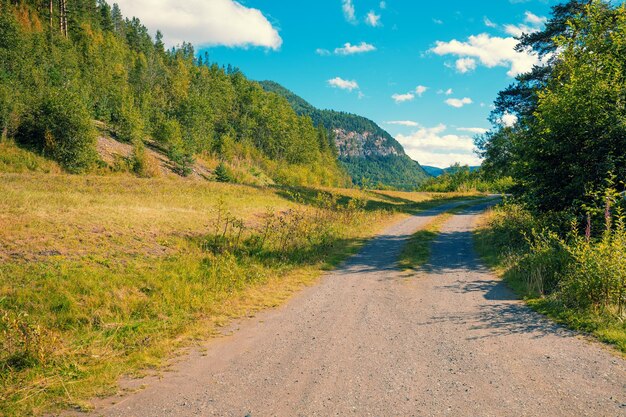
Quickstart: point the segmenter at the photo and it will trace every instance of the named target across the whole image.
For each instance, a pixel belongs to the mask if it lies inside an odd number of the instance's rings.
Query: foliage
[[[419,188],[423,191],[438,192],[472,192],[470,191],[484,192],[505,193],[509,191],[512,186],[512,180],[508,177],[500,177],[492,180],[486,179],[482,171],[478,170],[472,171],[469,166],[462,166],[458,163],[443,172],[440,176],[428,180]]]
[[[496,126],[495,130],[480,138],[477,143],[486,159],[484,166],[488,176],[511,175],[516,184],[515,193],[523,198],[528,207],[541,212],[570,210],[579,211],[584,205],[593,203],[593,194],[603,193],[606,188],[605,177],[615,175],[617,185],[626,180],[626,99],[626,62],[623,58],[626,50],[626,5],[612,6],[609,2],[594,0],[590,1],[572,1],[554,8],[554,15],[543,32],[522,37],[519,49],[529,49],[546,57],[546,64],[518,77],[516,84],[500,94],[492,118]],[[517,116],[518,120],[515,126],[506,126],[501,119],[508,114]]]
[[[535,214],[515,204],[507,204],[496,209],[489,215],[487,223],[478,230],[476,242],[479,252],[490,265],[498,268],[511,286],[521,295],[528,299],[532,307],[574,328],[595,333],[601,340],[615,344],[626,353],[626,297],[626,264],[623,257],[626,252],[626,231],[621,211],[607,218],[605,229],[598,237],[590,230],[582,236],[575,221],[569,233],[564,234],[562,230],[563,219],[555,220],[554,216]]]
[[[390,156],[370,156],[366,158],[350,157],[341,158],[340,161],[351,177],[355,185],[368,189],[372,188],[383,189],[388,188],[409,191],[415,191],[426,177],[420,165],[406,156],[388,155]]]
[[[95,130],[88,112],[86,108],[77,96],[59,91],[51,91],[37,103],[33,104],[30,110],[25,114],[16,134],[16,138],[19,143],[39,150],[45,155],[49,155],[58,162],[70,172],[81,172],[89,168],[95,161]]]
[[[86,126],[94,120],[103,121],[119,140],[134,144],[153,137],[164,149],[181,175],[190,175],[195,159],[200,155],[212,154],[228,160],[241,156],[233,153],[233,149],[256,149],[256,160],[272,161],[277,168],[266,172],[276,181],[289,169],[307,172],[300,179],[305,185],[326,182],[345,184],[345,174],[337,162],[329,143],[320,143],[319,132],[308,117],[298,116],[284,98],[265,92],[258,84],[247,79],[240,71],[221,67],[197,56],[192,46],[186,43],[166,51],[159,35],[153,40],[138,18],[124,19],[118,5],[111,7],[104,1],[74,0],[68,3],[68,21],[63,23],[55,13],[50,26],[47,5],[39,1],[26,0],[18,2],[0,1],[0,131],[3,137],[15,137],[19,143],[58,161],[71,172],[88,170],[95,154],[93,135]],[[66,23],[68,28],[67,37],[60,27]]]
[[[217,167],[214,174],[215,174],[216,180],[216,181],[225,183],[233,181],[233,177],[231,172],[223,162],[221,162]]]

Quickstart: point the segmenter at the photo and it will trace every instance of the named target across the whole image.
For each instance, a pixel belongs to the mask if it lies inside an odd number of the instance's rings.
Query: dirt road
[[[437,213],[435,209],[393,226],[337,271],[328,274],[319,285],[304,291],[283,308],[267,312],[243,323],[233,335],[211,342],[206,352],[191,355],[158,381],[152,381],[145,390],[97,411],[95,415],[116,416],[346,416],[626,416],[626,361],[596,342],[589,342],[553,324],[528,309],[487,270],[480,266],[472,249],[471,231],[480,207],[448,220],[433,247],[431,262],[423,271],[407,273],[393,268],[405,239]]]

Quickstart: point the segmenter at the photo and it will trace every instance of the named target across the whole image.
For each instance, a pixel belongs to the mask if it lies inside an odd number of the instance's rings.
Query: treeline
[[[553,9],[553,15],[543,31],[522,36],[517,50],[536,53],[545,63],[517,77],[516,82],[500,93],[495,103],[495,109],[491,116],[496,128],[478,139],[478,145],[485,159],[483,167],[486,174],[494,177],[511,176],[515,181],[516,187],[515,194],[521,198],[526,206],[537,212],[560,211],[583,211],[588,207],[600,204],[607,189],[607,179],[612,178],[619,191],[623,191],[626,176],[626,6],[613,6],[609,1],[593,0],[572,0]],[[502,123],[514,115],[518,121],[512,126]]]
[[[491,178],[487,177],[481,169],[473,170],[467,165],[463,166],[456,162],[456,164],[444,170],[442,174],[436,177],[430,178],[420,187],[420,191],[437,192],[475,192],[508,193],[513,185],[511,177],[505,177]]]
[[[254,159],[262,165],[270,176],[290,181],[289,173],[293,172],[300,182],[332,185],[345,183],[345,176],[335,159],[327,133],[314,125],[310,118],[298,116],[284,98],[264,91],[259,84],[249,80],[238,70],[229,66],[224,68],[210,62],[208,54],[198,58],[192,45],[185,43],[171,50],[165,47],[159,32],[153,40],[138,18],[126,19],[117,5],[109,6],[105,1],[79,0],[46,2],[30,0],[9,1],[1,0],[0,5],[0,127],[3,138],[12,137],[20,144],[57,160],[68,172],[88,171],[96,162],[94,119],[103,122],[114,131],[117,139],[134,144],[137,167],[141,169],[144,141],[153,139],[165,150],[181,174],[188,175],[195,155],[210,154],[225,161],[238,157]]]
[[[626,251],[626,226],[624,194],[626,175],[626,6],[599,0],[572,0],[553,8],[553,15],[543,31],[522,36],[518,48],[536,53],[542,58],[543,64],[517,78],[516,82],[499,94],[492,117],[496,128],[478,139],[478,145],[485,158],[483,169],[486,176],[492,178],[512,177],[513,181],[513,199],[493,214],[484,242],[490,246],[509,277],[528,297],[540,297],[535,305],[570,325],[592,332],[626,350],[626,263],[623,256]],[[515,124],[504,124],[514,116],[518,119]]]

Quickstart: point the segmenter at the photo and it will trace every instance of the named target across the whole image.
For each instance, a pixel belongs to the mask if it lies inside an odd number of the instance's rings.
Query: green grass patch
[[[413,234],[403,249],[398,262],[398,266],[403,270],[416,269],[427,263],[431,254],[431,244],[439,234],[440,228],[453,214],[447,212],[437,216],[422,229]]]

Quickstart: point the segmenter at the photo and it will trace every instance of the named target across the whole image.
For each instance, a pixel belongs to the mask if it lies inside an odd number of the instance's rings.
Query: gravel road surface
[[[434,243],[431,262],[420,271],[405,272],[395,269],[395,263],[406,239],[440,212],[441,208],[427,211],[392,226],[336,271],[327,274],[319,285],[305,290],[286,305],[242,322],[232,335],[209,342],[206,350],[186,357],[161,379],[148,381],[146,389],[127,397],[107,400],[93,415],[129,417],[182,416],[617,416],[626,416],[626,360],[603,346],[561,328],[526,308],[497,278],[479,264],[472,247],[472,230],[483,205],[451,217]]]

